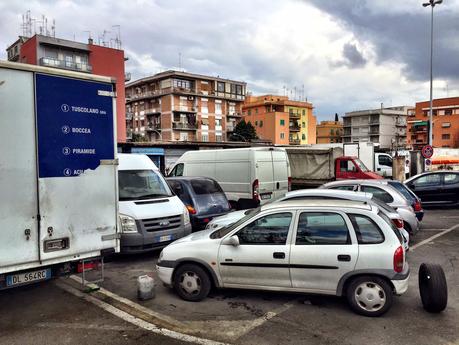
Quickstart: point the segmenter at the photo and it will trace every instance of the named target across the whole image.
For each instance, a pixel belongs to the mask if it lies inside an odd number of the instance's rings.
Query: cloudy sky
[[[28,10],[39,20],[43,14],[51,21],[56,20],[56,37],[86,41],[90,32],[96,42],[102,39],[104,30],[111,31],[104,36],[107,42],[116,35],[116,25],[120,25],[123,48],[129,60],[125,68],[136,78],[179,67],[179,56],[181,56],[181,67],[187,71],[246,81],[251,92],[255,94],[268,93],[289,94],[292,98],[305,96],[314,106],[319,120],[332,119],[335,112],[341,115],[348,111],[381,106],[412,105],[417,101],[428,100],[429,93],[430,8],[423,8],[418,0],[387,1],[383,0],[132,0],[128,1],[108,0],[52,0],[8,1],[1,0],[0,5],[0,59],[6,59],[5,48],[14,41],[21,32],[22,15]],[[435,10],[435,24],[434,97],[459,96],[459,0],[445,0]]]

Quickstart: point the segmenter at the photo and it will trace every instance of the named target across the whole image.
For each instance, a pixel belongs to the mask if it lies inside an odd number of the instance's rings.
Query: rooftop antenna
[[[55,19],[53,19],[51,29],[51,36],[54,37],[55,37],[55,27],[56,29]]]
[[[302,94],[301,98],[302,96],[302,101],[306,100],[305,99],[305,91],[304,84],[302,84]]]
[[[180,72],[182,68],[182,66],[181,59],[182,61],[181,56],[181,52],[178,53],[179,58],[178,62]]]
[[[87,33],[88,35],[88,39],[91,39],[91,31],[87,30],[86,30],[84,31],[83,32],[83,33]]]
[[[122,48],[121,33],[120,29],[120,25],[113,25],[112,28],[116,28],[115,44],[115,48],[117,49],[121,49]]]
[[[286,96],[286,87],[284,84],[283,89],[283,96]]]
[[[110,43],[106,41],[106,36],[109,32],[110,34],[110,31],[104,30],[102,36],[102,45],[105,47],[107,47],[107,43]]]
[[[295,85],[294,90],[294,99],[296,102],[297,98],[297,88]]]

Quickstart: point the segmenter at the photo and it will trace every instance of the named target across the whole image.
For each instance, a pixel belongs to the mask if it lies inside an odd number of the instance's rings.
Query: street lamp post
[[[429,2],[421,4],[424,7],[431,6],[431,38],[430,61],[430,101],[429,122],[429,145],[433,146],[433,17],[433,10],[436,5],[441,4],[444,0],[429,0]]]

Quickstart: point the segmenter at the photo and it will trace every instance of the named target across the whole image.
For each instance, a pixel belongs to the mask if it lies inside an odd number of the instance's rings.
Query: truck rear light
[[[196,211],[193,206],[189,205],[186,205],[186,207],[190,214],[196,214]]]
[[[290,177],[288,177],[288,191],[291,191],[292,189],[292,178]]]
[[[253,200],[259,201],[260,200],[259,195],[259,181],[260,180],[256,179],[253,181],[252,188],[252,196]]]
[[[417,199],[414,205],[414,210],[415,212],[419,212],[422,211],[422,205],[420,201],[418,200]]]
[[[394,271],[398,273],[402,272],[403,271],[404,261],[404,251],[402,246],[400,246],[395,250],[393,260]]]
[[[404,228],[404,223],[402,219],[392,219],[393,224],[398,228],[400,228],[398,229]]]

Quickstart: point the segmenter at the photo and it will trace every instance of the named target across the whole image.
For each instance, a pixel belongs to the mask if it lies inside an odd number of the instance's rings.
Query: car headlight
[[[157,265],[158,264],[162,261],[163,255],[163,251],[161,251],[157,261]]]
[[[190,224],[190,218],[188,209],[184,206],[183,217],[184,215],[184,224],[186,225]]]
[[[122,214],[119,215],[120,219],[121,227],[121,232],[124,233],[136,233],[138,232],[136,224],[135,219],[129,216]]]

